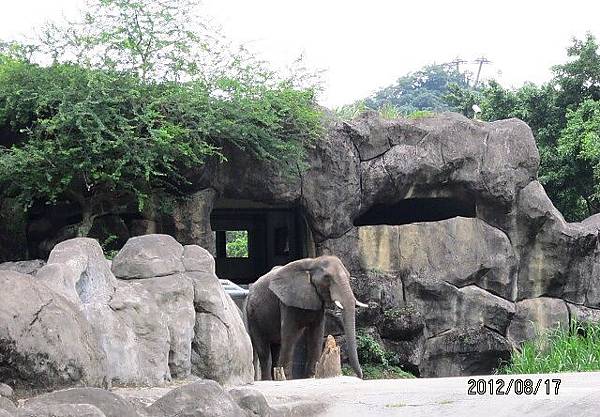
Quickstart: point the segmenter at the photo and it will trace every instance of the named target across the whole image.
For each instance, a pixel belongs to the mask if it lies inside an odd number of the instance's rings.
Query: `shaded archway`
[[[476,217],[476,204],[474,199],[447,197],[438,197],[434,198],[414,198],[402,200],[394,204],[386,205],[376,205],[355,219],[354,226],[386,225],[400,225],[419,222],[431,222],[444,220],[459,216],[472,218]]]

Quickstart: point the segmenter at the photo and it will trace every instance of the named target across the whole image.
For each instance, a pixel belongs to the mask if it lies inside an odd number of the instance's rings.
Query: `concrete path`
[[[309,379],[278,382],[272,381],[255,382],[251,387],[260,391],[265,395],[270,404],[277,406],[291,403],[320,402],[329,406],[321,415],[335,417],[375,417],[392,416],[413,417],[422,416],[467,417],[471,416],[494,417],[548,416],[557,417],[600,417],[600,372],[562,374],[495,376],[471,377],[487,381],[475,387],[474,392],[486,390],[484,395],[467,395],[470,377],[399,380],[384,380],[362,381],[352,377],[341,377],[329,379]],[[532,379],[532,389],[541,381],[536,395],[515,394],[515,390],[531,392],[515,380]],[[502,394],[495,392],[502,383],[498,380],[504,380],[500,390],[505,393],[510,383],[510,393]],[[490,379],[495,395],[489,395]],[[556,383],[553,379],[561,380],[556,394]],[[551,394],[545,394],[548,387]]]

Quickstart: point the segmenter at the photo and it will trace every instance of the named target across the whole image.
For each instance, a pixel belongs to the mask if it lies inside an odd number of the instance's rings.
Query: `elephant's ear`
[[[318,310],[322,309],[323,305],[322,301],[310,280],[310,273],[305,270],[297,270],[292,272],[282,273],[284,271],[279,271],[275,273],[269,284],[269,288],[285,305],[298,308],[312,310]]]

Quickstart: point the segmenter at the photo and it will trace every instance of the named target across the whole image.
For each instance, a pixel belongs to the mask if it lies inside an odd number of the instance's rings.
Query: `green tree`
[[[83,14],[78,20],[49,23],[43,28],[40,49],[52,57],[55,62],[74,62],[88,67],[110,69],[136,71],[142,80],[150,79],[169,80],[178,79],[186,75],[202,75],[220,58],[218,49],[220,37],[216,31],[207,27],[195,12],[199,4],[198,0],[88,0]]]
[[[567,124],[559,139],[558,153],[565,160],[575,161],[567,168],[575,168],[576,172],[569,172],[569,177],[578,180],[577,189],[581,191],[588,213],[600,212],[600,101],[587,99],[575,109],[567,111]]]
[[[552,201],[569,221],[578,221],[600,211],[597,198],[597,177],[594,172],[594,162],[589,153],[584,157],[578,150],[582,139],[577,140],[576,135],[585,131],[589,138],[597,116],[588,100],[600,101],[600,56],[595,38],[589,34],[582,40],[575,39],[567,51],[569,58],[567,63],[553,67],[554,76],[551,82],[539,86],[529,83],[518,89],[506,89],[496,82],[491,81],[476,91],[466,89],[457,85],[451,86],[446,98],[448,104],[465,115],[472,117],[471,105],[478,104],[482,111],[481,118],[489,121],[513,117],[517,117],[527,122],[532,129],[540,152],[540,179]],[[587,103],[581,110],[582,103]]]
[[[378,109],[386,105],[391,105],[395,107],[403,114],[409,114],[419,110],[438,111],[448,110],[449,106],[445,99],[450,85],[455,84],[462,87],[467,88],[468,84],[465,74],[459,72],[453,67],[446,65],[434,65],[426,66],[419,70],[401,77],[393,84],[378,91],[365,101],[366,106],[374,109]]]
[[[321,132],[321,113],[315,104],[316,86],[299,87],[302,74],[285,78],[277,76],[263,64],[242,53],[229,53],[204,32],[192,32],[186,11],[195,2],[187,0],[98,0],[91,3],[82,21],[71,26],[49,25],[38,50],[50,52],[55,62],[49,66],[38,65],[22,52],[29,50],[16,44],[4,44],[0,58],[0,131],[8,131],[20,140],[0,148],[0,194],[18,199],[25,205],[68,200],[80,205],[83,219],[76,229],[79,236],[87,235],[96,216],[120,210],[116,202],[136,198],[141,209],[151,195],[167,193],[179,197],[188,193],[191,175],[209,158],[226,159],[221,150],[227,143],[263,159],[295,168],[305,155],[304,148]]]
[[[16,196],[27,205],[37,201],[52,201],[66,199],[80,205],[83,219],[77,234],[86,237],[95,217],[107,214],[105,210],[116,210],[112,203],[130,195],[136,196],[141,206],[153,191],[176,193],[182,190],[186,183],[181,171],[203,163],[206,157],[218,154],[216,146],[208,142],[201,128],[205,123],[202,116],[202,107],[207,108],[209,104],[208,91],[190,86],[185,92],[175,85],[145,84],[135,76],[99,70],[90,70],[70,64],[61,64],[46,68],[22,62],[14,62],[0,66],[0,123],[9,126],[14,130],[26,132],[27,138],[23,143],[2,150],[0,154],[0,183],[5,195]]]

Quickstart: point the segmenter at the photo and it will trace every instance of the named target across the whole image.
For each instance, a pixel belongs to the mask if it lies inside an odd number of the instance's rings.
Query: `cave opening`
[[[394,204],[388,205],[382,204],[373,206],[367,211],[355,219],[354,226],[384,225],[400,225],[421,222],[432,222],[444,220],[459,216],[474,218],[476,217],[476,204],[474,199],[450,197],[438,197],[434,198],[412,198],[402,200]]]

